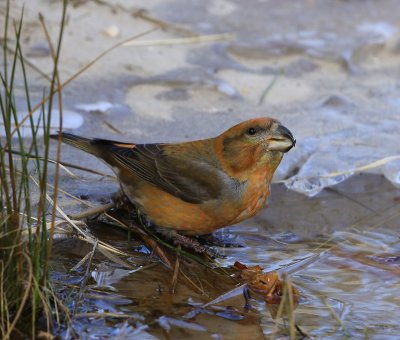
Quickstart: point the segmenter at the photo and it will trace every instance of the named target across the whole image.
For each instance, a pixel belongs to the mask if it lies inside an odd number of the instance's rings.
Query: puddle
[[[229,234],[231,238],[241,244],[240,248],[215,248],[226,257],[217,261],[229,271],[235,261],[264,267],[266,271],[277,270],[280,274],[288,273],[294,285],[300,290],[301,298],[295,313],[296,324],[308,335],[319,338],[366,335],[372,338],[396,337],[400,330],[397,320],[400,309],[400,299],[396,298],[400,287],[398,277],[400,272],[399,221],[398,204],[400,192],[381,176],[373,175],[355,176],[311,199],[288,190],[282,185],[273,185],[270,206],[255,218],[239,225],[221,230],[219,234]],[[263,301],[251,299],[252,310],[244,310],[245,301],[241,293],[209,308],[198,308],[235,288],[237,283],[227,274],[221,275],[194,263],[183,262],[175,292],[171,293],[172,272],[162,265],[135,241],[128,242],[126,233],[106,225],[96,225],[91,230],[95,236],[131,254],[127,261],[134,267],[128,270],[108,261],[96,254],[89,281],[72,322],[83,338],[91,338],[91,332],[108,337],[117,329],[121,331],[130,326],[130,331],[143,331],[144,336],[168,337],[225,338],[236,338],[240,335],[253,338],[288,336],[288,327],[280,320],[274,320]],[[65,240],[56,243],[54,260],[54,275],[62,282],[79,284],[85,272],[85,265],[76,272],[68,272],[92,248],[73,240]],[[100,313],[109,316],[99,319],[89,313]],[[57,290],[69,290],[65,286],[59,285]]]

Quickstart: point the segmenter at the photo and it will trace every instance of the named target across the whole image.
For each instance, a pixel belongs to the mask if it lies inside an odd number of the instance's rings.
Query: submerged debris
[[[280,279],[278,273],[275,271],[264,273],[262,267],[258,265],[249,267],[237,261],[233,264],[235,268],[240,270],[238,277],[239,280],[246,283],[248,290],[262,297],[268,305],[279,305],[285,301],[285,295],[289,295],[289,300],[291,300],[294,308],[297,306],[300,298],[300,294],[297,288],[293,286],[285,279]],[[272,312],[270,308],[274,318],[278,315]],[[246,288],[245,290],[245,297],[246,295]]]

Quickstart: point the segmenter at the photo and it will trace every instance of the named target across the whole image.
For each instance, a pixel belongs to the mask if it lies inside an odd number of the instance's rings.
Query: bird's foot
[[[217,231],[213,233],[208,234],[199,236],[197,238],[200,243],[204,245],[215,246],[225,248],[241,248],[245,247],[245,246],[238,237],[239,236],[233,235],[222,230],[221,231]]]

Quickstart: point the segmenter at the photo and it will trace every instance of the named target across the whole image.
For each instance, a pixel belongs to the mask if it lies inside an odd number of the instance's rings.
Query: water
[[[366,1],[259,0],[251,3],[237,0],[181,1],[136,1],[134,5],[147,11],[140,12],[125,1],[114,0],[106,3],[76,1],[70,8],[60,65],[60,76],[64,81],[100,53],[118,41],[155,27],[162,28],[140,39],[168,39],[199,34],[232,33],[236,39],[216,43],[119,48],[101,60],[63,90],[63,107],[74,114],[66,129],[80,135],[132,142],[173,142],[214,136],[240,121],[258,116],[274,116],[295,134],[297,145],[285,157],[277,172],[269,207],[254,218],[224,231],[245,246],[241,248],[217,249],[227,257],[220,263],[228,268],[237,260],[248,265],[257,264],[268,270],[286,271],[303,296],[295,312],[296,322],[302,330],[316,338],[327,339],[355,338],[396,339],[399,333],[399,215],[400,149],[399,50],[400,34],[398,0]],[[288,337],[288,329],[281,320],[273,320],[263,301],[252,300],[253,310],[245,312],[241,293],[219,305],[201,309],[201,305],[233,289],[236,283],[226,275],[217,274],[194,264],[183,264],[175,293],[170,293],[172,273],[159,263],[139,241],[128,242],[126,234],[109,226],[99,225],[90,229],[99,238],[128,253],[131,268],[122,267],[96,253],[85,290],[80,298],[77,289],[85,276],[86,264],[73,273],[69,271],[93,248],[74,239],[56,241],[53,277],[59,281],[55,289],[74,312],[72,326],[82,339],[117,338],[237,338]],[[25,4],[24,50],[32,63],[46,74],[52,65],[37,17],[38,10],[48,19],[60,10],[60,2],[43,3],[33,0]],[[72,178],[62,171],[60,188],[79,197],[84,197],[94,204],[106,203],[119,185],[113,180],[73,170],[81,179]],[[71,148],[63,147],[62,159],[107,174],[111,173],[100,161]],[[40,101],[46,81],[30,68],[35,80],[31,85],[33,103]],[[82,211],[85,207],[62,195],[59,204],[68,214]],[[120,33],[117,38],[104,33],[112,25]],[[57,32],[58,20],[48,20],[49,31]],[[72,331],[64,327],[58,330],[63,337],[73,337]],[[364,166],[386,158],[374,168]],[[22,79],[16,79],[16,88],[23,89]],[[16,14],[23,3],[13,2]],[[26,111],[18,96],[15,102]],[[102,318],[88,313],[102,313]],[[364,167],[361,176],[356,169]]]
[[[226,258],[216,260],[227,269],[227,274],[219,274],[194,263],[183,262],[175,292],[171,294],[172,271],[163,266],[137,241],[128,242],[126,233],[103,224],[90,228],[95,236],[130,254],[127,260],[133,268],[124,268],[97,254],[91,269],[90,278],[79,303],[75,298],[66,300],[77,305],[73,325],[84,339],[98,338],[130,326],[129,332],[135,331],[163,338],[167,332],[170,337],[193,337],[203,339],[212,337],[235,338],[246,336],[253,338],[288,336],[288,328],[282,321],[273,319],[265,303],[255,297],[251,300],[252,310],[245,311],[243,294],[239,290],[229,298],[205,308],[200,306],[219,297],[235,288],[237,283],[228,275],[234,262],[239,261],[248,265],[260,265],[267,271],[276,270],[279,274],[287,273],[302,295],[295,313],[296,324],[306,333],[313,337],[338,339],[343,337],[396,338],[400,332],[397,317],[400,312],[400,299],[396,298],[400,287],[398,277],[400,272],[399,221],[398,204],[400,192],[380,175],[356,176],[340,184],[333,190],[325,190],[313,199],[286,190],[284,185],[274,185],[270,207],[252,220],[220,231],[243,246],[239,248],[216,248]],[[73,240],[58,241],[55,250],[55,276],[59,281],[79,285],[85,272],[86,264],[74,273],[66,271],[79,261],[92,248]],[[107,318],[95,318],[93,314],[84,313],[108,314]],[[65,286],[57,284],[58,290],[65,291]]]

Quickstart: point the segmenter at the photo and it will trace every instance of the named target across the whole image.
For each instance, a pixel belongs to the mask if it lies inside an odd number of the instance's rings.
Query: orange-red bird
[[[246,121],[234,126],[215,138],[172,144],[132,144],[100,139],[89,139],[62,132],[62,141],[96,156],[110,165],[118,177],[123,191],[130,201],[157,226],[174,229],[190,235],[199,235],[209,233],[219,228],[237,223],[254,215],[262,209],[269,195],[272,177],[284,154],[292,148],[296,142],[291,132],[276,120],[271,118],[259,118]]]

